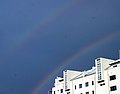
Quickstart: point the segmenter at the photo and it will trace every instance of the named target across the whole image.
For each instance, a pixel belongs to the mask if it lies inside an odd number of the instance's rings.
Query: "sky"
[[[67,69],[76,70],[82,71],[90,69],[95,64],[94,59],[101,57],[109,58],[114,60],[119,59],[120,39],[120,0],[0,0],[0,94],[48,94],[48,90],[50,90],[54,85],[54,79],[58,76],[62,76],[62,72]]]

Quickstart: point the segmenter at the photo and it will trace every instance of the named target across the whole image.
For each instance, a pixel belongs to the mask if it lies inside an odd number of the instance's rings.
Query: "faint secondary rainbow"
[[[71,9],[71,8],[76,7],[77,4],[80,4],[77,2],[80,2],[80,0],[73,0],[69,2],[68,2],[60,8],[59,9],[52,12],[41,20],[38,18],[38,22],[36,22],[36,24],[28,29],[24,34],[24,35],[20,37],[18,41],[16,43],[14,47],[13,48],[12,47],[10,51],[6,53],[6,55],[9,54],[14,54],[14,52],[20,48],[22,46],[33,37],[35,33],[39,32],[42,33],[42,29],[46,28],[50,23],[51,22],[61,16],[65,14],[63,13],[65,13]]]
[[[33,35],[38,32],[42,32],[41,29],[46,27],[49,23],[61,16],[65,14],[63,13],[65,13],[71,9],[71,8],[76,7],[76,6],[80,0],[71,0],[71,1],[62,6],[60,9],[53,12],[47,16],[43,18],[45,19],[41,20],[38,20],[38,21],[35,25],[31,27],[25,32],[23,36],[21,36],[13,48],[10,48],[12,49],[8,52],[7,52],[5,56],[10,55],[13,55],[16,51],[17,50],[22,46],[28,41],[33,37],[31,36],[35,36]],[[44,85],[45,83],[46,85],[45,81],[49,80],[49,77],[53,76],[48,74],[48,76],[46,76],[43,80],[39,82],[38,87],[34,88],[36,89],[32,91],[32,94],[36,94],[40,88],[42,88]],[[54,71],[54,70],[50,72],[51,73],[55,72]],[[55,71],[57,69],[56,67]],[[7,57],[3,57],[5,58]],[[62,67],[62,64],[61,65]]]
[[[71,63],[77,58],[84,54],[93,49],[101,44],[102,44],[110,40],[116,36],[118,34],[120,34],[119,31],[118,32],[114,32],[103,37],[97,40],[91,44],[89,44],[81,48],[76,52],[69,57],[65,60],[63,62],[62,61],[60,65],[57,65],[59,66],[49,72],[43,79],[44,80],[41,80],[31,93],[32,94],[37,94],[41,92],[44,87],[48,82],[49,81],[50,81],[52,77],[56,75],[59,71],[69,64]],[[31,38],[34,34],[34,33],[38,32],[42,32],[41,29],[41,28],[45,28],[50,22],[63,14],[68,10],[75,6],[79,0],[74,1],[76,0],[73,1],[68,3],[59,10],[56,11],[52,13],[46,17],[41,21],[37,21],[39,22],[37,23],[27,31],[17,44],[17,47],[14,48],[18,48]],[[13,47],[13,49],[12,52],[14,49]]]
[[[107,35],[102,37],[98,39],[92,43],[80,48],[80,49],[65,60],[66,61],[61,62],[61,64],[46,75],[43,79],[44,80],[40,80],[40,81],[33,91],[31,91],[33,92],[29,94],[40,94],[40,93],[44,87],[51,79],[53,77],[62,69],[66,66],[71,63],[76,59],[83,55],[89,51],[92,50],[97,47],[104,44],[105,43],[111,40],[117,36],[118,34],[120,37],[120,31],[115,31],[117,32],[113,32],[109,34],[107,34]]]

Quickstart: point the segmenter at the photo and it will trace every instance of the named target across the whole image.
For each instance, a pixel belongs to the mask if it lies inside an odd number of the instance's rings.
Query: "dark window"
[[[89,83],[87,81],[85,84],[85,87],[88,87],[89,85]]]
[[[94,91],[92,91],[92,94],[94,94]]]
[[[60,92],[63,93],[63,89],[61,89]]]
[[[101,63],[99,63],[98,62],[97,67],[98,79],[99,80],[103,79],[102,78],[101,73]]]
[[[75,88],[76,90],[76,86],[75,84]]]
[[[79,88],[82,88],[82,84],[79,84]]]
[[[105,85],[105,83],[102,84]]]
[[[116,75],[112,75],[111,77],[110,75],[110,80],[115,80],[116,79]]]
[[[114,91],[118,89],[117,88],[116,86],[111,86],[110,89],[110,91]]]
[[[84,93],[87,94],[89,94],[89,92]]]
[[[94,85],[94,81],[92,81],[92,85]]]
[[[70,92],[67,92],[67,94],[70,94]]]
[[[82,94],[84,93],[79,93]]]
[[[70,89],[66,89],[65,91],[70,91]]]
[[[116,65],[114,65],[113,68],[118,66]]]
[[[104,83],[102,84],[99,85],[102,86],[106,84]]]
[[[102,84],[99,85],[102,86]]]
[[[104,82],[104,80],[103,80],[99,81],[97,82],[100,83]]]
[[[55,90],[54,93],[55,94]]]
[[[97,61],[100,61],[100,58],[98,58]]]
[[[60,82],[65,81],[63,80],[65,79],[61,79],[61,80],[58,81]]]

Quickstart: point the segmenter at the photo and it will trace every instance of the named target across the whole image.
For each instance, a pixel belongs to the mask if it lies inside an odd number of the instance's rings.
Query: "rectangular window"
[[[116,78],[116,75],[112,75],[111,77],[110,75],[110,81],[113,80],[117,79]]]
[[[99,85],[102,86],[102,84]]]
[[[97,82],[100,83],[104,82],[104,80],[103,80],[99,81]]]
[[[87,94],[89,94],[89,92],[84,93]]]
[[[105,83],[101,84],[104,85],[105,85]]]
[[[63,80],[65,79],[61,79],[61,80],[58,81],[60,82],[65,81]]]
[[[67,92],[67,94],[70,94],[70,92]]]
[[[55,90],[54,93],[55,94]]]
[[[101,67],[101,63],[99,63],[98,62],[97,67],[98,79],[99,80],[103,79],[102,78]]]
[[[82,88],[82,84],[79,84],[79,88]]]
[[[117,65],[114,65],[113,68],[117,67]]]
[[[85,84],[85,87],[88,87],[89,85],[89,83],[87,81]]]
[[[92,81],[92,85],[94,85],[94,81]]]
[[[60,92],[63,93],[63,89],[61,89]]]
[[[76,90],[76,86],[75,84],[75,88]]]
[[[114,91],[118,89],[117,88],[116,86],[111,86],[110,89],[110,91]]]
[[[92,94],[94,94],[94,91],[92,91]]]
[[[65,89],[67,89],[67,70],[63,71],[65,72],[65,80],[64,78],[65,82]]]

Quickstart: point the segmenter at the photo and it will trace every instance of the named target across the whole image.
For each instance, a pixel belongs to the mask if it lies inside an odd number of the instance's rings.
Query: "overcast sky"
[[[53,87],[56,76],[62,76],[62,71],[66,69],[80,70],[81,71],[90,69],[94,64],[94,60],[99,57],[102,57],[114,59],[118,59],[119,57],[118,51],[120,48],[120,0],[0,0],[0,94],[47,94],[49,90]]]

